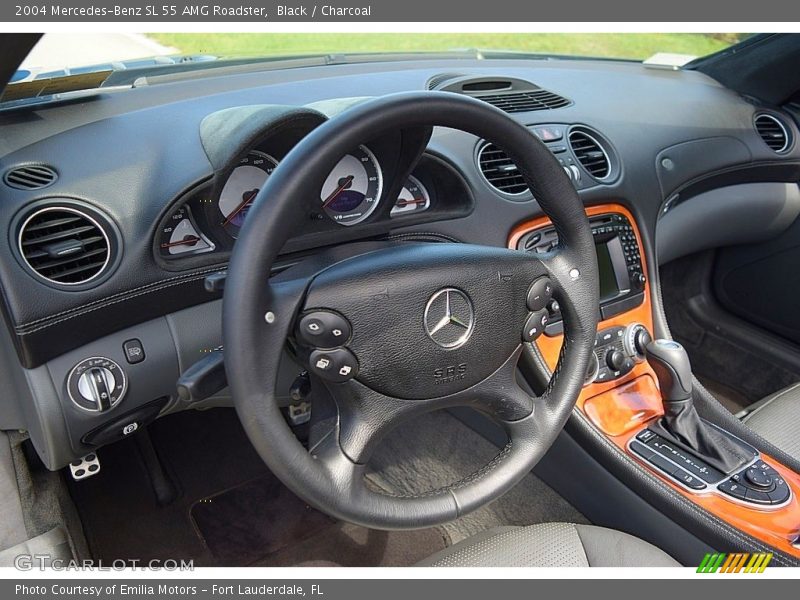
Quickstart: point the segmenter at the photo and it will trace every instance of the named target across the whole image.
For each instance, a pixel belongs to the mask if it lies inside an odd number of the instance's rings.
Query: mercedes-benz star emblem
[[[427,334],[435,343],[444,348],[451,349],[460,347],[469,339],[474,327],[474,312],[472,303],[469,297],[462,291],[454,288],[444,288],[432,295],[426,306],[424,316],[424,323]]]

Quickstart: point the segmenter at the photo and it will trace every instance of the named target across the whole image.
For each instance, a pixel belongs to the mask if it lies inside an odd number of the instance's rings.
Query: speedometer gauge
[[[382,191],[382,174],[375,156],[364,146],[360,146],[357,150],[343,157],[329,175],[323,185],[320,196],[324,212],[337,223],[343,225],[353,225],[366,219],[378,205]]]
[[[222,218],[221,224],[232,237],[237,237],[239,230],[243,224],[249,209],[256,196],[278,164],[274,158],[260,151],[251,151],[240,161],[238,165],[231,173],[220,194],[218,205]]]

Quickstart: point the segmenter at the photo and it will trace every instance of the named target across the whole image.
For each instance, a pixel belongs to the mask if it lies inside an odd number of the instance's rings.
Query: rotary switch
[[[85,410],[96,412],[103,412],[112,409],[121,401],[127,389],[127,380],[124,372],[118,363],[108,358],[102,357],[92,357],[82,361],[75,366],[70,373],[67,380],[67,388],[70,398],[76,406]]]
[[[634,323],[626,326],[623,336],[623,346],[626,354],[638,363],[645,360],[645,348],[652,338],[646,327],[640,323]]]

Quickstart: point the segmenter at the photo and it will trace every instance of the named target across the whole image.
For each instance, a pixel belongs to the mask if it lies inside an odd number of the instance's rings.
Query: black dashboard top
[[[703,189],[733,181],[798,181],[800,158],[792,115],[772,107],[755,105],[698,72],[654,70],[632,63],[598,61],[440,60],[301,68],[257,73],[216,74],[206,78],[156,78],[145,86],[123,91],[103,91],[95,98],[36,110],[0,113],[0,174],[19,168],[51,167],[56,180],[42,188],[0,186],[0,227],[5,227],[7,243],[0,245],[0,281],[4,297],[3,310],[24,366],[33,366],[107,333],[213,298],[202,288],[205,275],[223,270],[254,184],[247,177],[266,176],[299,139],[326,119],[365,97],[429,88],[454,78],[529,82],[567,101],[554,107],[511,113],[543,138],[562,163],[587,204],[613,200],[630,207],[649,242],[661,211]],[[461,132],[439,129],[432,131],[400,131],[374,139],[353,150],[350,167],[332,178],[331,190],[321,192],[320,209],[309,212],[308,227],[286,247],[287,258],[350,241],[408,235],[435,235],[447,239],[504,246],[512,226],[541,212],[534,198],[513,180],[513,166],[503,162],[502,150]],[[69,260],[71,252],[86,252],[96,242],[97,274],[90,281],[47,281],[30,266]],[[100,230],[101,241],[76,243],[36,212],[53,207],[72,209]],[[757,115],[776,117],[787,138],[786,148],[770,148],[754,127]],[[225,189],[236,170],[238,188],[229,194]],[[41,226],[30,233],[24,224]]]

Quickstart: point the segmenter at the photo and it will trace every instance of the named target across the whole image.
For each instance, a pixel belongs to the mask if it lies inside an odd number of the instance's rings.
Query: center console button
[[[748,488],[746,492],[746,500],[753,503],[760,504],[771,504],[772,502],[769,496],[766,492],[752,489]]]
[[[723,492],[735,498],[743,500],[746,498],[747,488],[741,484],[728,479],[719,484],[718,489]]]
[[[691,489],[696,490],[700,490],[704,489],[708,486],[697,477],[680,469],[679,471],[673,474],[679,481]]]

